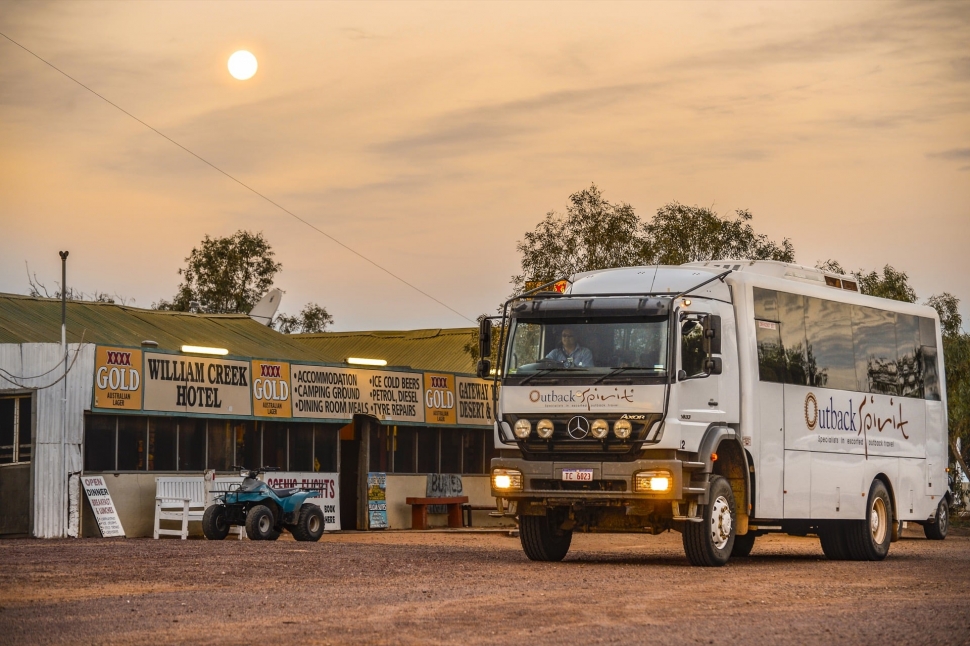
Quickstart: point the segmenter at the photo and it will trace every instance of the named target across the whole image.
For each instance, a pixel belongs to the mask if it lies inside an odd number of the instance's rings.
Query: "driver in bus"
[[[560,362],[567,367],[594,367],[593,358],[591,350],[579,344],[574,329],[570,327],[567,327],[562,330],[561,337],[561,345],[550,352],[545,358]]]

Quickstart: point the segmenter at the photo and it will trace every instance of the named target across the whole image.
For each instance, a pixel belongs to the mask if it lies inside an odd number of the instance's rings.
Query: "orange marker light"
[[[713,461],[717,461],[718,457],[716,453],[712,453],[711,456],[712,463]]]

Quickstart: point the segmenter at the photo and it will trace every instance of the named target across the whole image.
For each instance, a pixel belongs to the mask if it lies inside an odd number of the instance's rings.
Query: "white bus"
[[[854,278],[775,261],[714,261],[678,266],[620,268],[579,274],[547,291],[534,290],[506,303],[495,379],[500,380],[495,430],[500,456],[491,462],[492,491],[503,513],[518,517],[523,550],[532,560],[557,561],[566,556],[573,532],[681,532],[686,556],[694,565],[717,566],[749,554],[757,537],[772,532],[818,536],[829,559],[882,560],[902,520],[923,525],[927,538],[944,539],[948,527],[947,417],[939,319],[932,308],[861,295]],[[491,323],[484,321],[480,334],[482,357],[491,349]],[[478,373],[486,376],[492,368],[484,359]]]

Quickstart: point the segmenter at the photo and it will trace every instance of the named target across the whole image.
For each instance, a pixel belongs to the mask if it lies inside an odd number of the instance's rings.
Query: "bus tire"
[[[851,559],[859,561],[881,561],[887,556],[891,541],[893,518],[892,507],[888,491],[884,483],[876,479],[871,486],[867,502],[865,520],[861,521],[849,521],[846,530],[846,537]]]
[[[948,506],[945,496],[940,502],[932,522],[926,523],[923,526],[924,533],[927,539],[934,540],[944,540],[947,535],[949,523]]]
[[[744,535],[736,535],[731,553],[731,557],[749,557],[755,543],[756,536],[753,532],[749,532]]]
[[[710,483],[709,496],[709,503],[704,506],[703,519],[700,523],[686,522],[682,536],[685,554],[692,565],[706,567],[724,566],[730,558],[736,538],[735,531],[736,506],[732,488],[726,479],[720,476],[713,476]]]
[[[845,530],[843,521],[831,521],[823,526],[818,528],[818,534],[822,550],[827,559],[832,560],[848,560],[851,558],[845,534]]]
[[[572,531],[560,529],[555,514],[551,514],[547,516],[521,516],[519,523],[519,536],[524,552],[530,560],[555,562],[563,560],[568,551],[571,543]]]

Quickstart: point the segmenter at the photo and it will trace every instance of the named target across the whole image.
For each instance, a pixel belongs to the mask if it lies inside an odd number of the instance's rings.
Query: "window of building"
[[[289,429],[289,470],[297,472],[314,472],[313,465],[314,452],[313,447],[313,424],[292,424]]]
[[[440,473],[438,456],[439,452],[438,442],[439,436],[438,429],[423,427],[417,427],[417,437],[418,443],[417,447],[418,457],[418,473]]]
[[[177,419],[169,417],[151,417],[148,421],[148,471],[174,471],[178,470],[177,461]]]
[[[218,471],[228,471],[234,463],[234,436],[231,422],[222,420],[209,420],[207,426],[207,438],[208,438],[206,463],[208,468]]]
[[[395,427],[393,433],[394,433],[393,456],[393,473],[417,473],[417,429],[410,427]]]
[[[86,415],[84,419],[85,428],[84,467],[85,471],[93,472],[112,471],[116,470],[116,432],[117,416],[101,415]]]
[[[462,450],[463,455],[462,459],[463,473],[470,474],[481,474],[486,472],[484,460],[485,456],[485,439],[484,434],[481,430],[473,429],[462,430]]]
[[[314,459],[313,472],[337,472],[338,435],[341,424],[313,424],[314,444]]]
[[[29,462],[31,458],[32,441],[31,428],[32,424],[31,413],[31,395],[0,398],[0,464],[23,462]]]
[[[206,419],[178,418],[178,469],[182,471],[203,471],[205,467],[206,445]]]
[[[440,461],[441,469],[440,473],[449,474],[462,474],[462,459],[463,433],[457,429],[442,429],[440,435],[441,456]]]
[[[287,462],[287,424],[282,422],[262,422],[262,455],[261,466],[274,467],[283,470],[289,470]]]
[[[389,431],[393,428],[375,424],[370,428],[369,467],[369,472],[387,472],[391,470],[390,457],[391,457],[390,444],[392,437]]]
[[[117,418],[117,471],[145,471],[147,466],[147,454],[146,450],[148,426],[147,418],[139,416],[119,416]]]
[[[232,423],[235,441],[235,465],[245,467],[249,469],[257,469],[263,466],[261,451],[260,435],[255,422],[251,421],[237,420]]]

